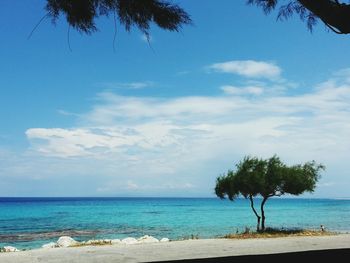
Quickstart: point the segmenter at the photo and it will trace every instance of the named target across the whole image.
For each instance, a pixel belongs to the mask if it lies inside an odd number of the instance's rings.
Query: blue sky
[[[264,157],[278,154],[288,165],[313,160],[324,163],[327,167],[313,197],[348,197],[350,182],[347,162],[350,151],[350,71],[348,55],[349,37],[330,33],[320,22],[311,35],[303,23],[296,18],[283,22],[276,22],[276,14],[265,16],[260,9],[245,5],[245,1],[196,1],[177,1],[192,17],[194,25],[184,27],[180,33],[170,33],[152,26],[150,46],[137,28],[128,33],[118,25],[114,52],[113,45],[114,28],[112,19],[101,19],[96,22],[100,31],[89,37],[70,30],[70,50],[67,39],[68,26],[62,18],[54,27],[47,19],[40,25],[28,41],[27,37],[44,13],[44,0],[18,1],[2,0],[0,11],[1,50],[0,55],[0,196],[212,196],[216,177],[234,167],[235,163],[248,154]]]

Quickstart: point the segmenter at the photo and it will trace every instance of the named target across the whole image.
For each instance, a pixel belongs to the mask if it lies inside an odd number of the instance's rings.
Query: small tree
[[[305,192],[313,192],[320,177],[320,171],[326,169],[322,164],[318,164],[314,161],[296,165],[288,166],[282,162],[277,155],[265,160],[254,157],[245,157],[241,162],[236,165],[236,171],[229,170],[226,175],[219,176],[216,180],[215,192],[218,197],[223,199],[227,196],[232,201],[241,195],[250,201],[250,205],[257,219],[257,231],[265,231],[265,214],[264,207],[266,202],[270,197],[281,196],[286,194],[299,195]],[[255,208],[254,201],[259,195],[262,199],[260,206],[260,215]]]

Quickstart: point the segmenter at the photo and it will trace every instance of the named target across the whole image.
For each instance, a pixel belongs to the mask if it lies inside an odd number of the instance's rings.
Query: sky
[[[349,36],[331,33],[320,22],[311,34],[305,24],[296,17],[286,21],[276,21],[276,13],[265,15],[260,8],[245,5],[245,0],[233,1],[229,0],[211,1],[181,0],[175,1],[191,15],[194,25],[186,26],[178,33],[164,31],[152,25],[150,42],[137,28],[127,33],[121,25],[117,26],[115,44],[113,19],[100,18],[97,22],[99,31],[89,37],[70,29],[68,38],[68,25],[62,17],[54,26],[49,20],[44,20],[28,40],[28,35],[45,13],[43,0],[20,1],[1,0],[0,14],[0,196],[149,196],[180,197],[214,197],[215,178],[230,170],[246,155],[268,158],[277,154],[288,166],[313,160],[326,166],[315,192],[302,197],[331,198],[349,198],[350,176],[348,165],[350,153],[350,91]]]

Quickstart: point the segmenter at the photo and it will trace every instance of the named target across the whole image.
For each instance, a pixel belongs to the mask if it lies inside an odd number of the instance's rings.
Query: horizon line
[[[215,196],[0,196],[0,199],[9,198],[7,199],[14,198],[52,198],[50,199],[56,198],[61,199],[68,198],[72,199],[77,198],[75,199],[82,198],[95,198],[106,199],[118,198],[122,199],[125,198],[137,199],[146,198],[155,199],[159,198],[170,199],[221,199]],[[311,197],[289,196],[281,196],[279,197],[271,197],[274,199],[320,199],[341,200],[350,200],[350,197]],[[241,197],[236,198],[239,199],[245,199],[247,198]],[[258,199],[262,198],[259,196],[260,197],[255,197]],[[229,200],[226,198],[222,200]]]

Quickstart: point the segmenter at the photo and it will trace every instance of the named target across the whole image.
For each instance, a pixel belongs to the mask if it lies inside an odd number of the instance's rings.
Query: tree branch
[[[70,43],[70,26],[69,24],[67,31],[67,41],[68,47],[70,52],[72,52],[71,46]]]
[[[257,218],[257,231],[261,230],[260,229],[260,220],[261,218],[255,209],[254,205],[253,196],[251,195],[249,195],[249,199],[250,201],[251,207],[254,213]]]
[[[262,231],[266,230],[265,229],[265,217],[264,206],[269,197],[270,196],[265,196],[267,197],[263,197],[263,200],[261,204],[261,209],[262,225]]]
[[[298,0],[303,6],[309,10],[318,17],[334,32],[340,34],[346,34],[350,33],[350,4],[341,4],[337,1],[327,0]],[[333,29],[336,28],[337,30]]]
[[[113,43],[113,50],[115,53],[115,44],[117,32],[117,25],[116,16],[116,12],[113,12],[113,16],[114,28]]]
[[[43,16],[34,27],[30,33],[27,38],[29,40],[35,31],[44,19],[45,19],[50,15],[48,14],[47,14]]]
[[[321,19],[328,28],[332,31],[337,34],[347,34],[340,31],[335,30],[333,27]]]
[[[257,218],[261,219],[259,218],[261,218],[259,214],[257,212],[254,206],[254,203],[252,195],[249,196],[251,207],[252,209]]]

